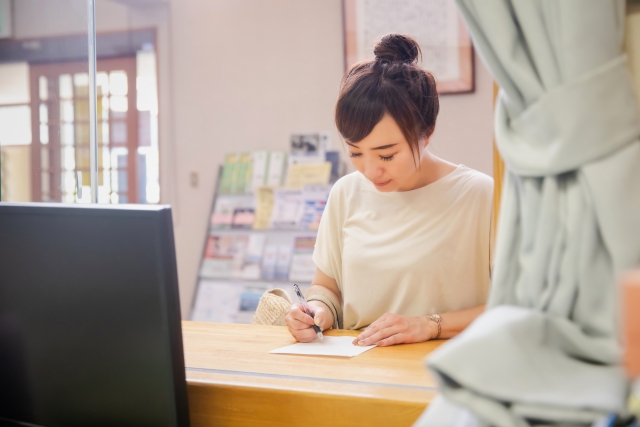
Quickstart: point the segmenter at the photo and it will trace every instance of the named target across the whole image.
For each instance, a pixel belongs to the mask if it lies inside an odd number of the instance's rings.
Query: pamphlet
[[[245,256],[248,247],[249,235],[237,235],[233,237],[232,243],[233,241],[232,254],[233,252],[231,275],[232,278],[243,278],[243,271]]]
[[[251,208],[242,207],[234,209],[232,221],[231,228],[236,229],[252,229],[255,219],[255,209]]]
[[[198,321],[229,323],[251,323],[255,313],[259,300],[269,286],[228,282],[217,282],[205,280],[201,280],[198,286],[198,290],[191,320]]]
[[[290,164],[303,163],[319,163],[325,161],[325,153],[327,149],[328,137],[328,133],[310,133],[308,134],[292,134],[290,138]]]
[[[235,317],[235,323],[251,324],[260,299],[264,293],[269,288],[266,286],[247,286],[247,285],[242,288],[240,295],[239,307]]]
[[[302,217],[303,206],[302,197],[302,191],[298,189],[276,189],[274,192],[274,199],[273,212],[271,216],[270,228],[275,229],[295,229],[299,228]]]
[[[234,253],[234,245],[233,236],[209,236],[207,242],[205,250],[205,257],[201,265],[200,276],[206,278],[229,278],[231,275]]]
[[[231,195],[219,194],[216,199],[214,209],[211,218],[211,228],[216,229],[245,228],[251,228],[253,221],[253,216],[255,201],[253,195]]]
[[[266,186],[271,187],[278,187],[282,186],[284,176],[287,163],[287,153],[280,151],[273,151],[269,153],[268,168],[266,183]]]
[[[308,185],[304,187],[302,194],[303,204],[303,210],[301,222],[301,228],[307,230],[317,230],[331,190],[331,185]]]
[[[313,261],[313,253],[316,239],[315,236],[300,236],[295,238],[294,243],[293,252],[291,256],[291,265],[289,273],[289,280],[293,282],[305,282],[310,283],[313,279],[316,271],[316,267]]]
[[[204,280],[200,280],[198,287],[198,291],[192,315],[192,320],[196,321],[219,322],[232,323],[236,321],[242,288],[235,283],[221,282],[215,282]]]
[[[275,274],[275,280],[287,281],[289,277],[289,269],[291,261],[292,253],[292,247],[289,245],[279,245],[278,248],[276,261]]]
[[[235,236],[227,235],[213,235],[208,238],[205,250],[205,256],[202,262],[199,277],[211,279],[216,278],[227,279],[231,277],[238,278],[242,278],[243,274],[244,262],[249,240],[249,235],[239,235]]]
[[[253,165],[252,169],[251,190],[252,193],[255,193],[259,187],[264,187],[266,183],[268,167],[269,153],[268,151],[257,151],[253,153]]]
[[[236,165],[233,171],[230,187],[230,193],[235,194],[243,194],[248,181],[250,178],[252,157],[250,152],[238,153]]]
[[[221,195],[216,199],[216,203],[211,218],[211,226],[215,229],[226,229],[230,228],[233,221],[233,216],[237,201],[231,198]]]
[[[263,280],[274,280],[275,276],[275,272],[277,255],[278,250],[277,246],[273,245],[267,245],[264,250],[263,256],[262,263],[261,275]]]
[[[303,163],[290,165],[287,177],[286,188],[295,189],[302,189],[305,185],[320,184],[328,185],[330,177],[332,164],[329,162],[323,162],[321,163]]]
[[[255,218],[253,226],[254,229],[268,229],[274,208],[274,190],[270,187],[259,187],[255,194],[255,203],[256,207],[255,214]]]
[[[236,153],[228,153],[225,157],[221,179],[219,186],[219,194],[227,194],[231,193],[234,178],[236,175],[236,167],[239,160],[239,155]]]
[[[340,153],[337,151],[326,151],[326,161],[331,163],[331,167],[330,178],[329,182],[332,184],[336,182],[341,176],[341,172]]]
[[[242,278],[247,279],[256,280],[260,279],[261,273],[261,264],[263,253],[266,237],[264,233],[254,233],[249,235],[248,242],[244,258],[244,261],[242,269]]]

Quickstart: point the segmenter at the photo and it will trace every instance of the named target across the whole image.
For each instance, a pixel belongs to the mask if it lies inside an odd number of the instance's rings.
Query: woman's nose
[[[365,169],[364,173],[365,177],[371,181],[375,181],[384,175],[384,168],[377,164],[377,162],[369,160],[365,164]]]

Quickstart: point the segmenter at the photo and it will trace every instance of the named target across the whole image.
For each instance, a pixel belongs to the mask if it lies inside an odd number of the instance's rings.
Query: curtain
[[[416,426],[484,426],[587,425],[609,413],[624,413],[628,386],[621,364],[622,348],[619,336],[616,278],[621,271],[640,264],[640,116],[626,59],[622,49],[625,0],[456,0],[479,52],[501,89],[496,108],[496,142],[507,167],[498,231],[494,271],[487,311],[460,335],[442,346],[426,361],[442,392],[418,421]]]

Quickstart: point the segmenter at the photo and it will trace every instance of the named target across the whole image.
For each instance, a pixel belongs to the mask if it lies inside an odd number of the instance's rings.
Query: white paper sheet
[[[308,343],[298,343],[273,350],[269,353],[278,354],[288,354],[311,355],[329,356],[352,357],[359,355],[376,346],[375,345],[367,346],[358,346],[352,344],[354,337],[345,336],[341,337],[335,337],[325,336],[322,342],[317,339]]]

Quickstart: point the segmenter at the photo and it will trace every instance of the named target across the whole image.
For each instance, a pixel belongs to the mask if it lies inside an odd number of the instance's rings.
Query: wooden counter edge
[[[427,407],[429,403],[388,398],[376,398],[351,395],[307,392],[275,387],[261,387],[218,383],[214,384],[193,380],[188,382],[188,389],[191,423],[191,427],[218,426],[276,427],[297,426],[302,424],[302,416],[316,427],[327,426],[337,427],[358,425],[377,426],[411,426]]]

